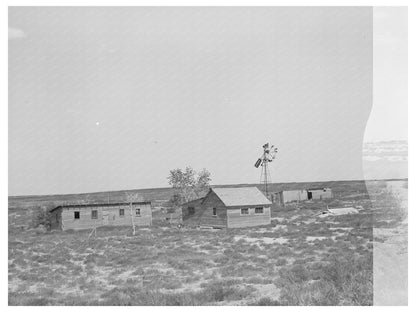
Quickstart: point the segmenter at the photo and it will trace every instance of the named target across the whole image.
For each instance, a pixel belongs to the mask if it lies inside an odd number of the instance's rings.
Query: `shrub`
[[[253,306],[277,306],[281,305],[279,301],[274,300],[268,297],[264,297],[254,302],[248,304],[248,305]]]
[[[287,264],[288,262],[286,259],[282,258],[281,258],[277,260],[276,265],[279,266],[283,266]]]
[[[51,227],[51,214],[49,211],[48,207],[38,207],[34,212],[32,218],[31,226],[34,228],[38,228],[39,226],[43,226],[46,230],[50,231]]]
[[[221,302],[227,300],[240,300],[248,296],[250,292],[248,288],[242,288],[235,284],[240,281],[233,279],[228,280],[214,281],[207,283],[200,284],[203,289],[200,293],[201,293],[201,300],[206,303],[213,302]]]
[[[330,264],[325,266],[320,263],[311,265],[306,269],[300,265],[296,265],[290,269],[281,269],[279,273],[280,277],[276,284],[281,290],[280,304],[285,305],[372,305],[372,260],[371,254],[366,257],[357,258],[351,257],[345,257],[351,259],[342,261],[335,257],[328,257]]]
[[[288,285],[282,289],[282,292],[280,298],[281,305],[297,306],[302,305],[302,306],[319,305],[319,306],[336,305],[339,303],[339,296],[335,287],[327,282],[317,281],[319,282],[307,283],[293,283]]]
[[[348,305],[372,305],[372,292],[373,288],[372,279],[372,260],[371,256],[364,258],[354,258],[349,261],[340,261],[335,259],[323,270],[324,274],[323,279],[333,284],[342,295],[343,304]]]
[[[303,265],[295,265],[289,270],[281,270],[279,273],[281,278],[285,280],[288,280],[295,283],[304,282],[308,280],[309,278],[309,273],[305,268]]]

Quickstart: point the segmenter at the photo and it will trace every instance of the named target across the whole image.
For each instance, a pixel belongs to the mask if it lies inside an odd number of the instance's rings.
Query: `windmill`
[[[271,181],[270,172],[268,166],[269,162],[271,162],[275,159],[278,149],[274,145],[270,146],[269,147],[269,143],[267,143],[263,145],[263,154],[256,162],[254,166],[257,168],[261,166],[262,166],[262,169],[260,179],[260,183],[264,184],[264,191],[266,195],[267,198],[268,196],[268,184],[272,182]]]

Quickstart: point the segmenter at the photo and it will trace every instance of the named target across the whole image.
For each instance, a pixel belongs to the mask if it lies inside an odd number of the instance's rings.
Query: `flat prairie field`
[[[399,226],[407,216],[395,194],[389,187],[389,181],[330,182],[335,198],[324,201],[311,201],[289,204],[284,207],[273,206],[271,225],[236,229],[207,230],[184,227],[180,228],[156,218],[152,227],[139,228],[133,237],[131,227],[98,227],[95,235],[88,231],[49,232],[41,233],[27,227],[32,209],[28,201],[20,207],[18,199],[9,200],[8,275],[9,305],[373,305],[373,228],[392,229]],[[355,207],[358,214],[340,215],[321,214],[327,208]],[[394,182],[407,191],[407,180]]]

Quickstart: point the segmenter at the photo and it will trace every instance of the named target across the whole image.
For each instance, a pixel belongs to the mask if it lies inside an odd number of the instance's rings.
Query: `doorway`
[[[103,225],[108,225],[109,221],[109,217],[108,212],[104,211],[103,212]]]

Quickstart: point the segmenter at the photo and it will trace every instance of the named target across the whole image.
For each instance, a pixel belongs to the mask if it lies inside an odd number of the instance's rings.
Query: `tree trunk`
[[[135,230],[134,215],[133,214],[132,202],[130,202],[130,206],[131,218],[133,231],[133,235],[135,235],[136,231]]]

